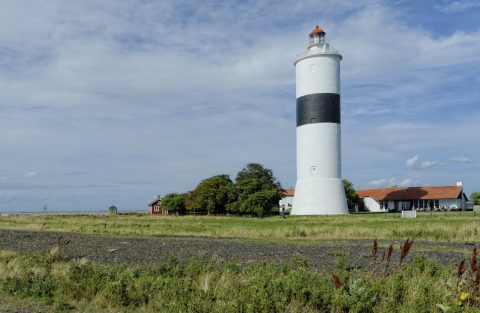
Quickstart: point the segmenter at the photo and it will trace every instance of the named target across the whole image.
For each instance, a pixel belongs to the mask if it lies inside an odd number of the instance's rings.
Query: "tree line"
[[[283,195],[283,190],[280,183],[275,177],[272,170],[264,167],[263,165],[256,163],[249,163],[243,169],[238,172],[234,182],[230,179],[229,175],[217,175],[203,180],[198,184],[194,190],[182,194],[174,193],[169,193],[162,198],[162,206],[166,210],[180,214],[190,213],[215,214],[255,215],[260,217],[278,209],[278,204]],[[349,207],[358,202],[358,196],[355,191],[351,182],[344,180],[344,185]]]
[[[230,179],[229,175],[217,175],[203,180],[198,184],[194,190],[182,194],[172,193],[165,195],[162,199],[162,204],[163,208],[171,212],[177,212],[181,214],[187,213],[230,214],[262,216],[269,213],[278,206],[278,201],[281,199],[283,191],[280,183],[275,177],[272,170],[266,168],[262,165],[257,163],[251,163],[238,172],[234,182]]]

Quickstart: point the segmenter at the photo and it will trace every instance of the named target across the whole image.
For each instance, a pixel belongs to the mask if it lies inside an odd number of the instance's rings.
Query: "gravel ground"
[[[368,267],[370,263],[371,240],[336,240],[322,241],[314,246],[308,246],[262,243],[242,241],[236,239],[192,237],[117,237],[71,233],[18,231],[0,230],[0,250],[11,250],[26,254],[48,251],[57,245],[59,236],[70,241],[66,249],[66,258],[72,260],[85,258],[92,261],[105,264],[118,263],[149,265],[165,261],[171,257],[175,257],[182,263],[192,257],[200,255],[210,259],[228,260],[245,264],[256,261],[277,262],[286,262],[293,257],[298,257],[308,260],[312,269],[322,271],[329,271],[335,264],[339,255],[345,255],[347,259],[347,267],[352,268],[359,268]],[[455,243],[415,242],[413,246],[414,251],[408,257],[418,254],[423,254],[443,264],[451,264],[458,263],[464,256],[459,250],[470,250],[476,244],[470,243]],[[398,256],[400,241],[393,241],[395,249],[394,258]],[[379,241],[380,244],[387,244],[389,241]]]

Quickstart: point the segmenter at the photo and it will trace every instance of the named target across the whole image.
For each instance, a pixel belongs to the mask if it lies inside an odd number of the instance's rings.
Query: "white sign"
[[[404,218],[416,218],[417,216],[417,212],[415,211],[402,211],[402,213],[401,217]]]

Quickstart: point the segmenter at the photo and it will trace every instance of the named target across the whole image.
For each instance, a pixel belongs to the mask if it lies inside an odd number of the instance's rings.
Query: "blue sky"
[[[480,131],[480,26],[480,1],[309,1],[201,1],[187,1],[111,0],[79,1],[41,0],[5,1],[0,2],[0,211],[22,211],[41,210],[45,204],[51,210],[102,210],[113,204],[124,210],[141,209],[156,195],[191,190],[201,179],[224,173],[233,176],[248,162],[259,162],[272,169],[285,187],[294,186],[296,178],[295,159],[295,87],[293,63],[297,54],[306,50],[309,31],[317,24],[326,30],[328,41],[343,54],[342,69],[342,145],[343,177],[352,181],[358,189],[386,186],[448,185],[462,179],[467,193],[480,190],[480,146],[477,141]]]

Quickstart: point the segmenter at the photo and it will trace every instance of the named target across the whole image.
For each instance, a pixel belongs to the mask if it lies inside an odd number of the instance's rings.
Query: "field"
[[[231,217],[190,216],[172,217],[152,217],[144,215],[119,215],[115,216],[87,215],[76,216],[66,215],[39,215],[31,216],[25,215],[0,217],[0,229],[73,232],[88,234],[99,234],[137,236],[179,236],[247,239],[251,240],[300,244],[318,244],[319,240],[344,239],[400,239],[413,238],[417,240],[451,242],[477,242],[480,234],[480,215],[472,212],[450,212],[446,213],[421,213],[417,219],[401,219],[398,214],[357,214],[346,216],[300,217],[289,217],[284,220],[277,216],[260,219],[256,218]]]
[[[432,213],[424,213],[414,220],[401,219],[398,214],[359,214],[331,217],[277,217],[259,218],[205,216],[153,217],[142,215],[80,215],[0,216],[0,312],[275,312],[480,312],[480,267],[476,257],[470,257],[472,247],[477,247],[480,228],[480,216],[469,212]],[[406,251],[403,241],[408,238],[415,240],[411,250]],[[461,273],[456,265],[465,256],[467,260]],[[390,241],[393,246],[392,258],[386,257]],[[379,239],[378,248],[372,246],[372,239]]]

